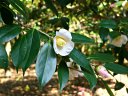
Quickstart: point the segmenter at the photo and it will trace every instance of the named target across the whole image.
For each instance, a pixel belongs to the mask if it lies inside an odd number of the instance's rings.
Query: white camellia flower
[[[126,35],[123,35],[119,36],[113,39],[111,43],[113,45],[117,47],[121,47],[121,46],[126,44],[128,40],[128,39]]]
[[[128,10],[128,1],[126,0],[122,3],[123,8],[126,10]]]
[[[113,39],[110,39],[112,38],[108,35],[107,37],[110,42],[110,44],[111,44],[117,47],[121,47],[121,46],[126,44],[128,40],[127,36],[125,35],[121,35]]]
[[[56,53],[57,54],[62,55],[60,56],[65,56],[69,55],[72,50],[73,50],[74,46],[74,42],[72,42],[72,37],[70,32],[64,29],[60,29],[60,30],[56,32],[56,35],[53,40],[53,46]]]

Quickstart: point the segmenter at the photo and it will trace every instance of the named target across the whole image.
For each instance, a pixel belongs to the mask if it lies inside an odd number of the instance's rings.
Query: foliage
[[[92,90],[95,87],[98,79],[102,80],[108,92],[112,96],[114,96],[112,92],[105,81],[101,79],[95,71],[96,67],[102,64],[108,71],[118,74],[128,74],[128,68],[125,64],[124,60],[128,60],[128,28],[127,30],[128,25],[128,21],[127,16],[128,10],[124,9],[125,4],[122,6],[123,1],[113,0],[99,0],[95,1],[89,0],[20,0],[1,0],[0,3],[0,68],[4,68],[6,70],[10,67],[9,65],[11,61],[18,72],[19,68],[22,68],[24,74],[28,67],[36,61],[36,65],[35,71],[36,69],[37,78],[41,87],[44,87],[47,82],[51,79],[56,69],[57,70],[59,79],[60,87],[60,91],[64,88],[68,80],[69,76],[69,67],[66,65],[68,61],[74,60],[72,62],[77,64],[81,70],[77,70],[82,72],[89,83]],[[63,28],[68,30],[73,33],[71,33],[71,38],[75,45],[74,49],[66,56],[61,56],[55,53],[53,46],[53,38],[56,36],[55,31]],[[122,46],[120,47],[115,46],[111,43],[114,39],[117,40],[117,37],[121,35],[121,34],[126,35],[125,43],[119,40],[116,43],[120,42]],[[125,85],[118,81],[115,86],[115,90],[119,90]],[[10,42],[11,44],[11,51],[8,56],[5,47],[6,49],[6,44]],[[66,44],[63,38],[59,37],[62,42],[59,47],[63,47],[64,44]],[[100,63],[96,64],[92,61],[97,61]]]

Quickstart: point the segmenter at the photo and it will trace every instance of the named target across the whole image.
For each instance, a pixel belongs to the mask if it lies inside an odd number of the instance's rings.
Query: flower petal
[[[53,39],[53,47],[56,54],[60,54],[59,53],[56,42],[56,35]]]
[[[122,45],[127,43],[128,39],[126,35],[123,35],[119,36],[112,40],[111,44],[117,47],[121,47]]]
[[[64,45],[62,49],[60,48],[58,48],[58,52],[61,56],[65,56],[69,55],[72,50],[73,50],[74,46],[74,42],[70,41],[69,40],[65,46]]]
[[[71,33],[65,29],[60,29],[60,30],[56,32],[56,36],[59,36],[69,40],[73,39],[72,38]]]
[[[127,36],[125,35],[121,35],[122,40],[122,44],[126,44],[128,40]]]
[[[122,40],[121,36],[120,36],[116,37],[116,38],[112,40],[111,44],[117,47],[121,47],[122,45],[123,40]]]

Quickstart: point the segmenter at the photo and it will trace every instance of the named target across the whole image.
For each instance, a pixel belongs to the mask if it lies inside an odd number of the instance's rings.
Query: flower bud
[[[99,75],[105,78],[111,77],[110,76],[110,75],[104,66],[101,65],[97,67],[96,70]]]

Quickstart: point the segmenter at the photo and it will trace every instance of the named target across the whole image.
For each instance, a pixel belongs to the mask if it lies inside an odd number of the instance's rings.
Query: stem
[[[72,67],[68,67],[68,68],[79,72],[83,72]],[[59,66],[58,64],[57,67]]]
[[[40,33],[44,34],[46,36],[51,39],[54,39],[46,33],[41,31],[41,30],[38,29]]]
[[[83,72],[81,71],[71,67],[67,67],[70,69],[80,72]]]

